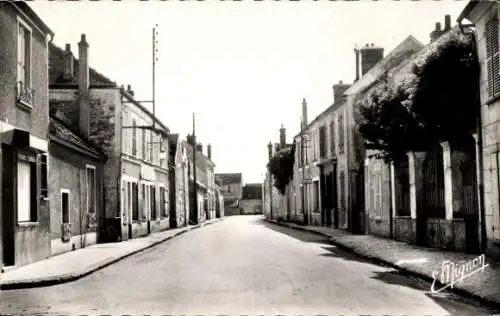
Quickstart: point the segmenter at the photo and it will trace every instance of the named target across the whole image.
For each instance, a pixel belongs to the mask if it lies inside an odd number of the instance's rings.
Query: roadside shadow
[[[378,266],[385,267],[389,267],[379,262],[375,262],[372,260],[368,259],[347,251],[341,249],[336,246],[330,244],[329,246],[323,246],[322,248],[327,251],[329,252],[319,255],[325,257],[339,258],[344,260],[370,264],[374,264]]]
[[[311,232],[298,229],[281,226],[276,224],[270,223],[262,219],[258,224],[272,230],[288,236],[304,242],[313,243],[327,244],[331,244],[329,240],[329,237]]]
[[[446,310],[448,315],[491,315],[500,312],[491,307],[487,307],[472,299],[457,295],[448,291],[445,291],[435,294],[428,293],[431,287],[431,282],[414,277],[400,270],[393,269],[388,271],[374,271],[371,278],[397,287],[406,287],[421,292],[442,308]]]

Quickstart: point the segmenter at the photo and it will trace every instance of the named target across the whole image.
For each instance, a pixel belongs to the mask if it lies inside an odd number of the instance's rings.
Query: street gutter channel
[[[309,230],[307,228],[298,226],[291,226],[286,223],[279,222],[267,219],[264,219],[268,222],[280,226],[303,231],[322,236],[327,237],[330,243],[340,249],[353,254],[359,258],[368,260],[369,261],[380,266],[388,266],[397,270],[399,270],[415,278],[431,283],[435,280],[433,278],[421,273],[415,272],[403,267],[401,267],[389,261],[380,258],[358,253],[352,248],[335,241],[332,237],[319,231]],[[500,310],[500,303],[473,293],[463,289],[454,287],[455,288],[448,288],[447,291],[458,295],[464,298],[472,299],[491,308],[498,309]],[[435,285],[444,286],[441,282],[437,281]]]

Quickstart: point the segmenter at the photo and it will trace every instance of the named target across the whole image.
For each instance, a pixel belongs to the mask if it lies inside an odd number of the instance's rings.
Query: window
[[[154,134],[151,130],[150,134],[150,138],[149,139],[150,143],[149,150],[150,162],[153,162],[154,143]]]
[[[160,187],[160,206],[159,204],[160,210],[160,216],[162,217],[166,217],[166,191],[164,187]]]
[[[142,138],[142,159],[145,160],[146,160],[147,155],[146,148],[146,135],[145,130],[142,130],[142,134],[141,132]]]
[[[70,223],[70,211],[69,213],[70,207],[70,194],[69,190],[65,189],[61,189],[61,214],[62,224],[66,224]]]
[[[144,184],[141,185],[142,199],[143,206],[142,209],[142,213],[140,216],[141,219],[145,219],[148,212],[148,208],[149,202],[148,204],[149,195],[147,191],[148,191],[148,187]]]
[[[156,202],[155,187],[153,184],[151,187],[150,185],[150,201],[151,215],[151,219],[155,220],[156,219],[158,218],[156,206]]]
[[[138,221],[139,219],[138,204],[138,188],[137,183],[129,182],[128,185],[129,208],[132,212],[132,220],[134,221]]]
[[[339,208],[341,211],[345,210],[345,178],[344,171],[340,171],[339,176],[340,194],[340,203]]]
[[[32,157],[19,154],[18,158],[17,169],[17,206],[18,222],[37,222],[38,218],[37,205],[37,201],[36,168],[36,160]]]
[[[314,211],[319,211],[320,207],[320,203],[319,203],[320,198],[319,189],[319,181],[315,181],[313,185],[314,203]]]
[[[326,137],[326,126],[321,126],[319,130],[319,142],[320,158],[326,158],[327,154]]]
[[[339,154],[343,154],[344,152],[344,118],[342,112],[338,117],[338,137],[339,135],[338,144],[338,148]]]
[[[40,155],[40,174],[41,182],[40,193],[42,197],[47,198],[48,198],[48,156],[47,154],[44,154]]]
[[[137,135],[136,120],[134,119],[132,124],[133,128],[132,143],[132,155],[135,157],[137,154]]]
[[[335,138],[335,121],[332,120],[330,124],[330,152],[331,156],[334,156],[335,154],[335,143],[336,145]]]
[[[97,225],[96,210],[97,206],[96,205],[96,197],[97,191],[96,193],[97,188],[96,183],[96,171],[95,167],[91,166],[87,166],[86,169],[87,177],[86,175],[87,180],[86,191],[87,206],[87,210],[88,226],[90,227],[94,227]]]
[[[495,16],[490,19],[486,24],[485,36],[486,40],[486,52],[487,56],[486,60],[487,64],[488,88],[488,97],[490,98],[496,96],[500,91],[500,59],[499,55],[498,18],[495,11]]]
[[[17,68],[17,96],[18,100],[23,104],[31,107],[33,94],[31,88],[31,30],[25,23],[18,19],[18,45]]]

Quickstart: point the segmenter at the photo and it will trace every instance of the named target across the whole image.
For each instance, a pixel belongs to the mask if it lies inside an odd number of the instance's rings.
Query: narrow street
[[[336,248],[321,236],[272,225],[264,221],[261,216],[235,216],[218,223],[189,232],[146,251],[123,260],[75,282],[50,287],[0,292],[0,311],[4,314],[83,314],[92,315],[153,314],[188,315],[201,314],[238,315],[275,314],[296,315],[300,314],[345,315],[372,314],[441,315],[484,315],[495,313],[451,294],[442,294],[438,297],[424,294],[431,287],[428,283],[406,277],[391,268],[381,267],[359,259]]]

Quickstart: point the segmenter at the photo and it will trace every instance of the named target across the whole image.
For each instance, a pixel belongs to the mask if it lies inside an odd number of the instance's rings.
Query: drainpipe
[[[477,146],[479,149],[479,155],[476,155],[478,166],[479,171],[477,175],[478,195],[479,212],[480,245],[481,251],[486,250],[487,246],[486,226],[485,219],[485,210],[484,191],[483,156],[483,144],[482,121],[482,105],[480,101],[480,105],[477,114],[477,132]],[[462,19],[459,19],[458,22],[459,28],[461,33],[465,35],[464,28],[474,27],[474,24],[462,24]],[[477,45],[474,34],[472,36],[472,40],[473,50],[477,53]],[[479,80],[475,90],[477,94],[477,99],[480,100],[479,90],[480,92]]]

